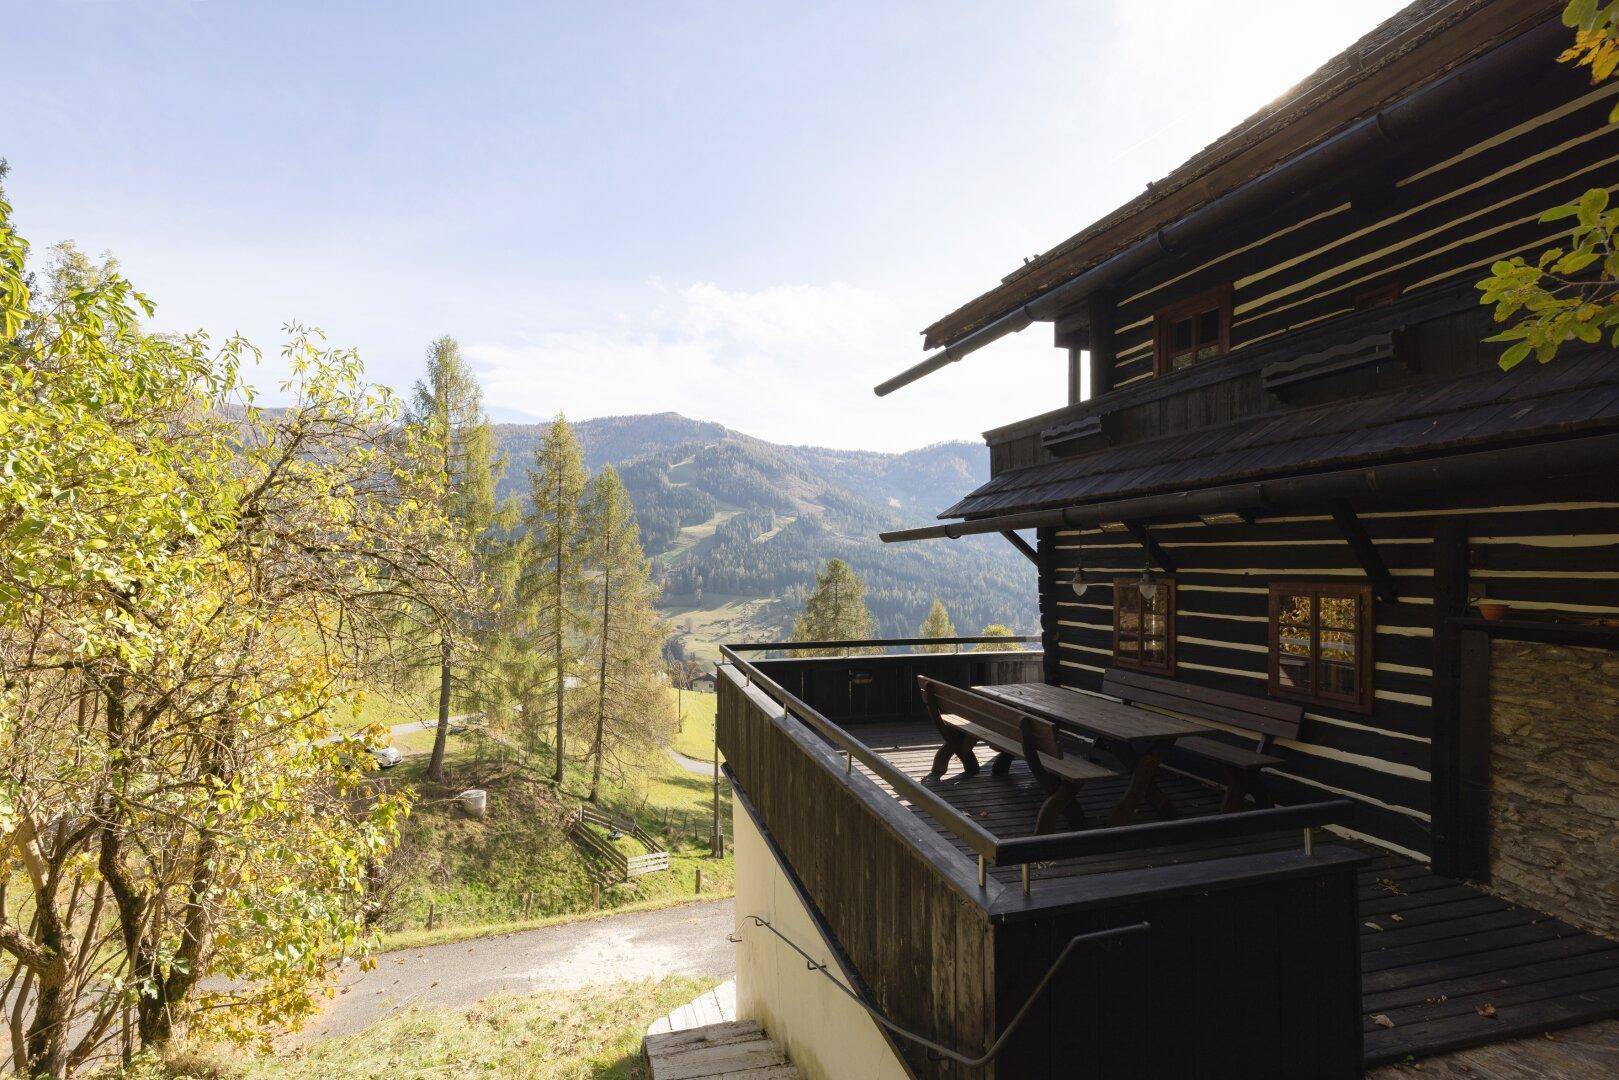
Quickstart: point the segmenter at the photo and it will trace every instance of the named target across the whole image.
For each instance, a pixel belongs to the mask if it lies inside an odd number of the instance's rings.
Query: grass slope
[[[496,995],[463,1009],[417,1007],[405,1010],[355,1035],[326,1039],[280,1056],[247,1059],[200,1055],[132,1074],[139,1080],[223,1080],[226,1076],[253,1080],[368,1079],[372,1078],[493,1076],[559,1080],[627,1080],[645,1077],[638,1047],[648,1025],[711,987],[714,982],[675,976],[658,980],[524,996]]]
[[[592,910],[591,869],[567,835],[566,823],[583,793],[572,779],[562,794],[532,772],[486,760],[480,765],[463,740],[452,735],[449,783],[441,788],[425,780],[425,759],[409,759],[391,772],[388,782],[413,786],[421,800],[403,828],[400,848],[389,865],[388,904],[381,922],[385,949],[449,936],[459,938],[499,932],[553,917]],[[712,859],[709,847],[713,807],[712,780],[683,771],[660,748],[628,783],[607,783],[602,803],[609,815],[639,823],[671,853],[671,869],[601,888],[602,907],[657,906],[697,898],[696,877],[701,871],[703,898],[729,895],[734,879],[732,858]],[[454,792],[475,784],[489,790],[489,812],[483,820],[470,818],[453,800]],[[728,793],[721,789],[721,826],[730,834]],[[439,929],[424,934],[428,910],[433,910]]]
[[[700,761],[710,761],[714,752],[716,713],[716,694],[691,691],[677,691],[672,687],[665,690],[671,701],[671,709],[679,709],[680,723],[673,740],[674,749],[680,753]]]

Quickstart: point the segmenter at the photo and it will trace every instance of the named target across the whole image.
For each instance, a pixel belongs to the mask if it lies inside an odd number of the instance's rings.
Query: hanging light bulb
[[[1081,568],[1076,567],[1074,570],[1068,583],[1076,597],[1082,598],[1090,587],[1090,583],[1086,582],[1083,577]]]
[[[1149,566],[1144,568],[1136,586],[1143,600],[1149,602],[1153,600],[1156,594],[1158,583]]]

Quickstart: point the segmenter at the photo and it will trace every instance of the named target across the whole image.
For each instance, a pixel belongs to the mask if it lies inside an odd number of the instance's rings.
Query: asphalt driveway
[[[314,1021],[289,1041],[297,1043],[362,1030],[391,1012],[414,1005],[464,1006],[494,993],[525,993],[547,989],[567,989],[676,974],[732,978],[735,973],[733,946],[725,939],[734,927],[733,900],[727,899],[563,924],[519,933],[383,954],[376,969],[366,973],[349,964],[338,979],[338,994]]]

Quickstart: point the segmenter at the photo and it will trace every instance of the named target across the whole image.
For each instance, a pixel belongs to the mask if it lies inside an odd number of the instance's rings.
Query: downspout
[[[1304,191],[1326,175],[1364,168],[1371,154],[1382,150],[1434,119],[1447,120],[1488,98],[1488,90],[1530,57],[1554,55],[1564,43],[1568,31],[1554,18],[1358,122],[1235,189],[1142,238],[1075,277],[1044,292],[1014,310],[949,343],[943,349],[873,388],[882,397],[1038,321],[1050,320],[1096,289],[1122,281],[1158,260],[1200,242],[1235,220],[1267,212],[1279,201]]]

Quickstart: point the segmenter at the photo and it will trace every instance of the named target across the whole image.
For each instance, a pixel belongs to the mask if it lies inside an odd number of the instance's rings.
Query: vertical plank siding
[[[970,877],[968,861],[890,797],[869,784],[871,799],[852,798],[844,780],[842,763],[823,742],[778,720],[781,710],[756,690],[746,689],[732,669],[722,667],[717,683],[717,740],[738,785],[876,1003],[893,1021],[949,1045],[979,1053],[993,1040],[993,942],[986,910],[949,886],[943,866]],[[932,1062],[912,1044],[899,1045],[917,1076],[963,1080],[995,1074],[962,1069],[950,1062]]]
[[[1577,501],[1500,501],[1479,495],[1454,497],[1428,506],[1364,510],[1360,519],[1399,587],[1398,602],[1375,604],[1374,709],[1370,715],[1310,705],[1299,738],[1279,743],[1286,763],[1277,776],[1294,798],[1346,795],[1362,806],[1353,828],[1402,852],[1428,857],[1432,846],[1436,619],[1434,603],[1435,533],[1448,522],[1465,524],[1471,595],[1507,602],[1520,611],[1583,616],[1619,616],[1619,501],[1592,499]],[[1249,525],[1210,526],[1197,523],[1155,526],[1152,533],[1177,562],[1177,679],[1262,696],[1268,687],[1268,590],[1271,580],[1363,580],[1364,574],[1328,513],[1268,517]],[[1042,621],[1055,678],[1062,684],[1095,691],[1112,657],[1112,572],[1139,572],[1145,560],[1140,546],[1124,535],[1096,530],[1044,530],[1039,538],[1042,555],[1051,567],[1042,596]],[[1098,579],[1079,597],[1067,584],[1078,567]]]

